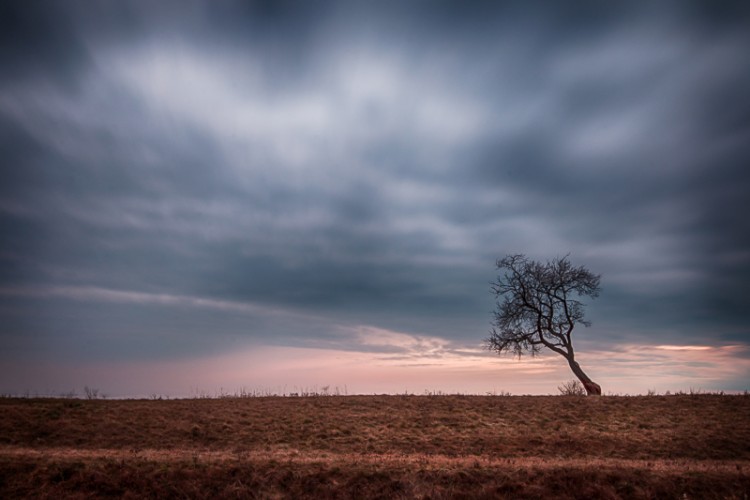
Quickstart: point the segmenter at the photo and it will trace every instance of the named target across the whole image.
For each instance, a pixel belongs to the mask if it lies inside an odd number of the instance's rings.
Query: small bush
[[[586,396],[587,394],[585,389],[581,383],[577,380],[572,380],[565,382],[558,387],[560,394],[564,396]]]
[[[93,388],[88,386],[84,386],[84,390],[85,398],[89,400],[92,400],[99,399],[101,396],[98,388]]]

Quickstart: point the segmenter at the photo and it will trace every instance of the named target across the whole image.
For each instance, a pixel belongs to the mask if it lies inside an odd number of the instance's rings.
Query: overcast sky
[[[575,332],[580,363],[607,393],[693,388],[747,390],[750,369],[750,10],[744,2],[208,2],[7,2],[0,5],[0,391],[52,393],[95,386],[114,395],[187,394],[201,391],[338,386],[351,392],[492,391],[555,393],[557,384],[572,377],[563,360],[552,355],[521,362],[482,351],[494,303],[489,288],[496,259],[515,252],[543,260],[569,254],[571,261],[602,275],[602,295],[586,307],[593,326]]]

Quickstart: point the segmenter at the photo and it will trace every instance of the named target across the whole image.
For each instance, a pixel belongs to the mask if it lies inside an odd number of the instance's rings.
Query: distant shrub
[[[511,392],[502,390],[500,391],[495,390],[486,392],[487,397],[488,396],[494,396],[507,397],[512,396]]]
[[[572,380],[565,382],[558,387],[560,394],[564,396],[586,396],[587,392],[581,383],[577,380]]]
[[[103,394],[100,394],[100,392],[98,388],[88,387],[90,386],[84,386],[84,391],[85,399],[92,400],[99,399],[103,399],[105,398]]]

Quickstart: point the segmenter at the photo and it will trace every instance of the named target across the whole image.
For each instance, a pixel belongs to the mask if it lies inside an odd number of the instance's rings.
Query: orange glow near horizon
[[[688,345],[658,345],[653,347],[656,349],[661,350],[676,351],[704,351],[714,349],[710,346]]]

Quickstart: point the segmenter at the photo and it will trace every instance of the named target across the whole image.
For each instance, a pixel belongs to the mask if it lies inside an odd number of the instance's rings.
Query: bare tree
[[[491,336],[486,340],[486,348],[499,353],[511,352],[519,356],[528,351],[532,356],[546,348],[564,357],[575,375],[580,380],[588,395],[601,395],[601,387],[587,376],[576,361],[571,334],[576,324],[591,325],[584,318],[584,304],[574,297],[598,297],[600,276],[592,273],[584,267],[573,267],[566,256],[543,263],[527,259],[525,255],[507,255],[496,263],[498,270],[503,272],[492,285],[492,291],[497,300]]]

